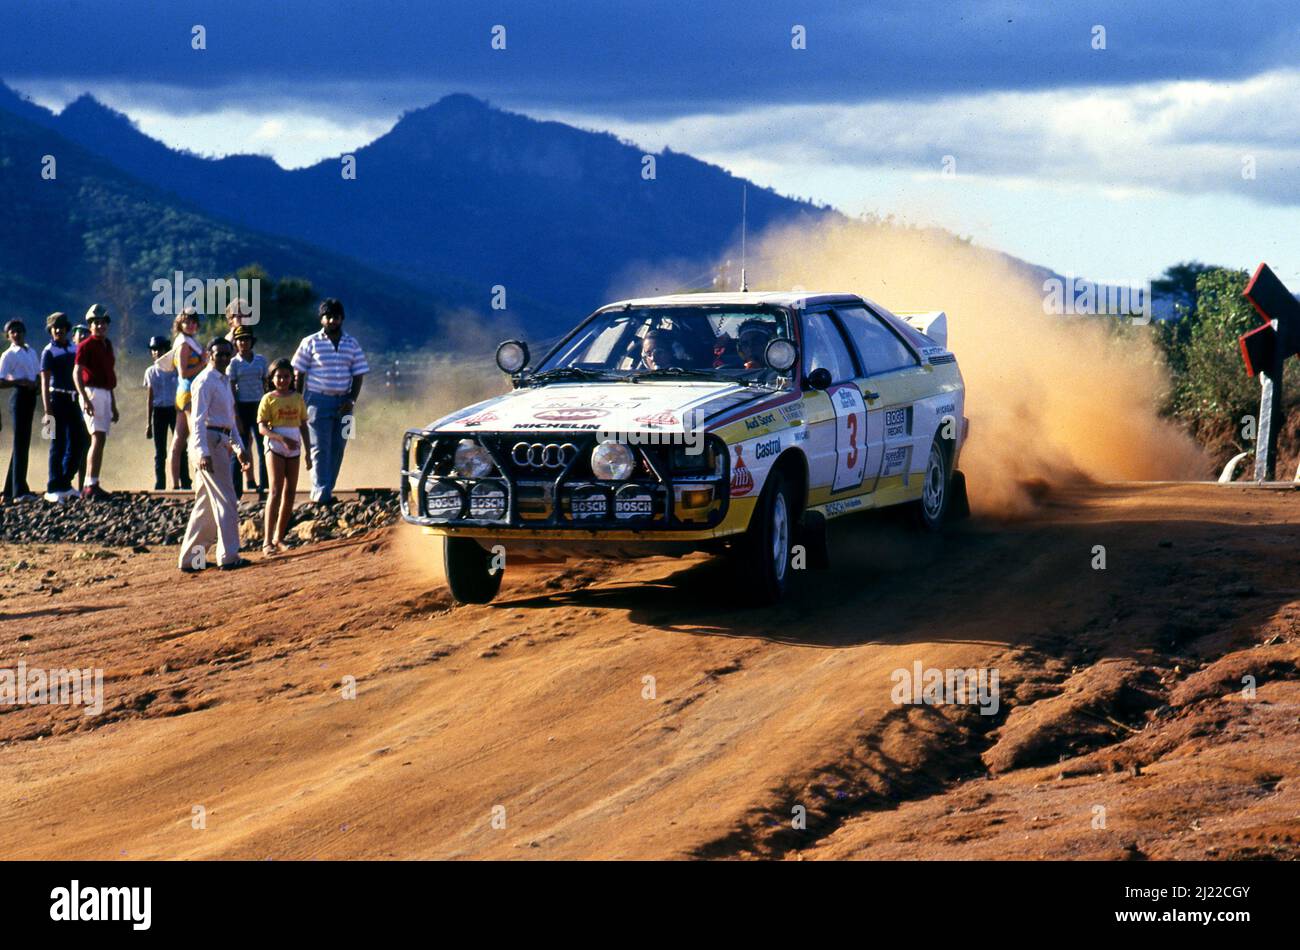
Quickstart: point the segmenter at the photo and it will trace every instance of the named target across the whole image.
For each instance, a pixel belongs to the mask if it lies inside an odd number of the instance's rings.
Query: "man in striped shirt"
[[[333,503],[333,495],[347,439],[351,437],[353,426],[352,414],[369,366],[355,337],[343,332],[344,310],[340,300],[328,298],[321,302],[319,309],[322,330],[302,340],[292,359],[298,391],[302,392],[308,409],[308,424],[311,434],[313,501],[328,505]]]

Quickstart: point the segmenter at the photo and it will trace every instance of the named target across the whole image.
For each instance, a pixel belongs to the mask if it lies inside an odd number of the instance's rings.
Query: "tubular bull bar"
[[[713,529],[724,520],[729,504],[729,456],[721,439],[709,434],[704,458],[714,458],[713,470],[672,472],[671,446],[629,445],[637,459],[636,475],[624,480],[598,480],[590,473],[589,456],[597,440],[592,432],[547,432],[539,450],[537,433],[435,433],[413,428],[404,434],[399,495],[403,520],[423,526],[539,529],[644,531]],[[494,472],[482,477],[462,477],[449,469],[456,447],[465,438],[484,448],[494,464]]]

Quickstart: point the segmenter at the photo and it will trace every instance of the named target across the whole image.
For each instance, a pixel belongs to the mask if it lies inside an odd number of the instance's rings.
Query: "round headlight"
[[[426,486],[426,511],[428,517],[442,519],[452,519],[460,517],[463,506],[463,497],[458,487],[452,482],[445,480],[431,480]]]
[[[472,440],[468,439],[462,439],[455,450],[453,468],[457,475],[467,478],[476,478],[483,477],[491,473],[494,467],[491,457],[484,448]]]
[[[596,478],[604,480],[622,480],[630,477],[635,467],[635,457],[632,451],[627,445],[610,440],[600,442],[593,450],[591,458],[592,472]]]
[[[787,372],[794,367],[797,357],[797,351],[795,345],[789,340],[778,338],[770,341],[765,348],[764,357],[767,366],[779,372]]]
[[[499,345],[496,351],[496,361],[498,366],[503,372],[513,375],[523,370],[527,365],[529,357],[529,352],[526,344],[520,341],[508,340]]]

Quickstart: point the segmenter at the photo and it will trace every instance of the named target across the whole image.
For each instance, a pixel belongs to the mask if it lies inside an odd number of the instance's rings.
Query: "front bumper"
[[[597,439],[592,432],[548,432],[540,439],[516,433],[470,432],[435,433],[409,429],[403,438],[400,495],[403,520],[447,533],[482,537],[515,535],[526,538],[708,538],[727,516],[729,507],[729,457],[722,440],[708,435],[700,459],[690,467],[674,466],[674,445],[627,441],[638,462],[632,476],[624,480],[600,480],[593,476],[588,459]],[[457,475],[451,468],[455,447],[463,439],[473,440],[489,454],[495,469],[479,479]],[[540,452],[520,452],[519,446],[543,448]],[[569,446],[572,451],[550,451]]]

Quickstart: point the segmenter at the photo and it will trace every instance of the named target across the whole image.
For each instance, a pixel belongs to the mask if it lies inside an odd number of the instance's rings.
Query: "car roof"
[[[629,307],[736,305],[767,305],[787,307],[798,305],[804,308],[835,303],[862,302],[863,298],[857,294],[847,293],[797,291],[760,292],[686,293],[626,299],[607,304],[601,310]]]

